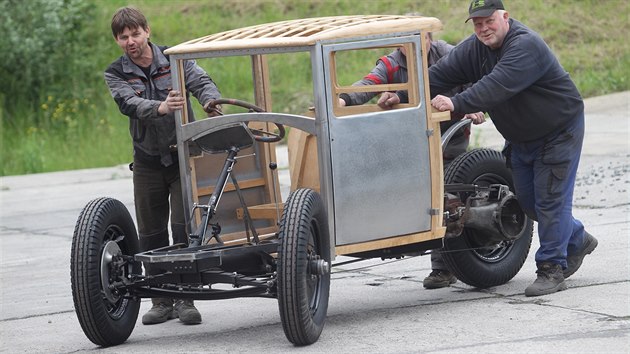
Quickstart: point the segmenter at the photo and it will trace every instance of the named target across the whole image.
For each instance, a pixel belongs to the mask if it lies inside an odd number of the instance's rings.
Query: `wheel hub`
[[[329,273],[330,271],[330,264],[325,260],[318,257],[320,256],[314,256],[310,261],[310,266],[311,274],[314,275],[324,275]]]
[[[115,257],[122,255],[122,252],[116,241],[108,241],[103,248],[100,267],[101,283],[101,288],[104,295],[109,302],[116,303],[119,299],[121,297],[113,293],[110,287],[110,266],[114,260]]]

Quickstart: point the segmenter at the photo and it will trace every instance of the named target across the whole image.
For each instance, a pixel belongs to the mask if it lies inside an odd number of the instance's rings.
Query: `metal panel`
[[[429,212],[431,205],[431,181],[425,107],[421,104],[417,107],[349,116],[341,118],[329,117],[329,127],[336,245],[342,245],[363,242],[418,232],[429,231],[431,227],[431,218]],[[326,68],[325,72],[328,76],[330,52],[343,49],[389,44],[393,41],[370,41],[363,43],[352,43],[324,46],[323,57]]]
[[[431,225],[429,212],[431,197],[428,144],[425,132],[425,119],[421,109],[408,109],[391,112],[386,112],[351,118],[336,119],[331,122],[331,146],[337,245],[341,245],[430,230]]]

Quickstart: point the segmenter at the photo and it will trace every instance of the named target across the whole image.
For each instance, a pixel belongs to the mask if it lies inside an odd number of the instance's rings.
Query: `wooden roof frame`
[[[263,24],[221,32],[185,42],[168,49],[165,54],[189,54],[212,51],[301,46],[310,46],[319,41],[337,39],[376,36],[401,32],[426,31],[431,32],[441,30],[443,25],[439,19],[433,17],[390,15],[353,15],[351,16],[339,16],[299,19]]]

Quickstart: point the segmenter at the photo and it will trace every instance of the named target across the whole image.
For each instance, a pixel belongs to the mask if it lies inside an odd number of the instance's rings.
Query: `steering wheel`
[[[204,108],[207,113],[214,116],[223,114],[220,105],[231,105],[241,107],[247,109],[249,113],[254,112],[265,112],[263,109],[251,103],[235,99],[221,98],[210,101]],[[271,122],[277,127],[278,133],[268,131],[249,128],[253,135],[255,140],[260,142],[269,143],[277,142],[283,139],[285,135],[285,127],[281,124]]]

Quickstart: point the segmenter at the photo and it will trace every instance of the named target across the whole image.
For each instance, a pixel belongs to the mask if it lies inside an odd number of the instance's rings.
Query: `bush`
[[[130,157],[130,149],[126,141],[125,127],[126,123],[118,114],[110,116],[106,102],[112,101],[103,82],[101,65],[104,57],[99,49],[112,41],[99,23],[98,6],[85,0],[1,0],[0,5],[0,50],[4,55],[0,65],[0,134],[0,175],[22,174],[91,167],[116,164]]]
[[[89,66],[90,48],[88,40],[91,36],[89,22],[93,17],[93,7],[88,5],[84,0],[3,0],[0,4],[0,48],[4,60],[0,61],[0,76],[1,80],[0,95],[1,102],[6,111],[2,118],[5,124],[15,125],[18,111],[24,112],[25,106],[34,110],[50,97],[54,97],[61,101],[76,98],[77,90],[73,89],[82,80],[91,75],[94,70]],[[41,115],[33,114],[26,117],[19,117],[23,123],[38,124],[47,123]]]

